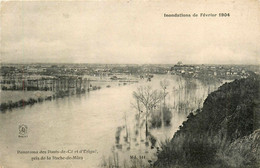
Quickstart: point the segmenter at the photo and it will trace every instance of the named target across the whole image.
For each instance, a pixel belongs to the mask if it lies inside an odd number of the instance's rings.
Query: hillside
[[[191,113],[171,140],[166,142],[161,145],[162,149],[158,155],[158,160],[155,164],[155,167],[239,167],[258,167],[260,163],[260,148],[258,140],[260,136],[259,130],[260,104],[259,98],[260,92],[260,77],[256,75],[252,75],[245,79],[236,80],[230,83],[227,83],[223,85],[216,91],[208,95],[203,105],[203,108],[196,111],[196,115]],[[230,155],[233,151],[237,155]]]

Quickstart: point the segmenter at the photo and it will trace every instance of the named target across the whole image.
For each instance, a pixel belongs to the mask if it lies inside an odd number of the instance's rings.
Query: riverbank
[[[53,95],[53,92],[49,91],[6,91],[0,90],[0,94],[1,100],[0,98],[0,103],[8,103],[9,101],[16,102],[22,99],[27,100],[30,98],[37,99],[40,97],[44,98]]]
[[[158,168],[177,167],[215,167],[256,167],[260,165],[259,132],[259,89],[260,77],[256,75],[253,75],[245,79],[236,80],[230,83],[223,84],[217,91],[211,93],[204,102],[202,109],[190,114],[187,120],[183,122],[178,131],[174,134],[173,138],[162,143],[161,150],[158,155],[158,159],[153,166]]]
[[[61,98],[76,94],[83,94],[87,91],[87,92],[92,91],[99,90],[103,88],[108,88],[117,86],[130,84],[134,83],[138,83],[138,81],[105,81],[99,80],[101,81],[92,81],[90,87],[86,90],[82,89],[81,90],[77,89],[75,92],[63,91],[52,92],[50,91],[20,91],[12,90],[5,91],[7,90],[1,90],[0,95],[1,99],[0,103],[0,110],[3,114],[6,110],[12,110],[10,109],[16,108],[23,107],[27,105],[31,105],[45,101],[50,101],[57,98]]]
[[[10,110],[14,108],[21,108],[28,105],[33,105],[37,103],[40,103],[44,101],[49,101],[53,100],[57,98],[61,98],[66,97],[71,95],[72,94],[67,91],[60,91],[56,92],[46,91],[1,91],[1,99],[0,110],[3,114],[4,113],[8,110]],[[85,90],[83,89],[81,90],[77,90],[75,94],[80,94],[85,93]],[[100,89],[100,88],[96,87],[95,90]]]

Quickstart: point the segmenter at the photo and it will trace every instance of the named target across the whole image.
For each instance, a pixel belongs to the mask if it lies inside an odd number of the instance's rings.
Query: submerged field
[[[10,101],[15,102],[17,102],[21,100],[21,99],[25,100],[29,100],[30,98],[35,99],[41,98],[45,98],[53,95],[53,92],[49,91],[2,91],[1,89],[0,94],[0,103],[6,103]]]

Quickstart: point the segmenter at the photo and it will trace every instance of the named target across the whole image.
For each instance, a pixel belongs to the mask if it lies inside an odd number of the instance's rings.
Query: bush
[[[52,96],[49,96],[44,99],[46,100],[52,100]]]
[[[8,107],[7,103],[1,103],[0,108],[2,113],[6,112],[5,111]]]
[[[43,98],[41,97],[39,97],[38,100],[38,102],[43,102]]]
[[[156,111],[152,112],[152,113],[150,121],[151,125],[150,127],[153,128],[160,128],[162,126],[161,115],[158,111]]]
[[[36,100],[32,98],[30,98],[27,103],[30,105],[32,105],[38,102],[36,101],[38,100]]]
[[[172,114],[172,113],[168,107],[163,107],[162,111],[163,113],[163,119],[165,126],[169,126],[171,124]]]
[[[8,88],[6,86],[2,86],[2,90],[8,90]]]

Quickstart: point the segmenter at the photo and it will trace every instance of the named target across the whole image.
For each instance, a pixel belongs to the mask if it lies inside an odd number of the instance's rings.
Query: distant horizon
[[[13,63],[5,62],[1,62],[0,64],[30,64],[72,64],[70,65],[77,64],[90,64],[95,65],[93,64],[106,65],[177,65],[178,62],[169,64],[168,62],[168,64],[164,63],[159,64],[155,63],[140,64],[136,63],[58,63],[52,62],[52,63],[36,62],[29,62],[25,63],[27,62]],[[260,66],[260,64],[245,64],[241,63],[241,64],[240,63],[234,64],[236,63],[232,64],[228,63],[219,64],[215,63],[216,64],[210,63],[181,63],[184,65],[246,65]]]

